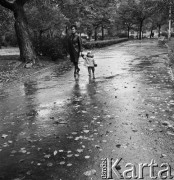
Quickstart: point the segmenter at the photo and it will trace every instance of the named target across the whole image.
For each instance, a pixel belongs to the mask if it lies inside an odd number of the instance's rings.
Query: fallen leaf
[[[166,157],[168,155],[164,154],[161,154],[161,158]]]
[[[89,156],[85,156],[85,159],[89,159],[91,157]]]
[[[95,148],[100,148],[100,146],[99,145],[95,145]]]
[[[45,155],[44,158],[50,158],[52,156],[49,154],[47,155]]]
[[[31,175],[31,171],[29,171],[25,174],[30,175]]]
[[[83,149],[77,149],[77,152],[81,153],[82,151],[83,153]]]
[[[72,132],[73,135],[76,135],[78,133],[76,132]]]
[[[85,133],[89,133],[89,130],[84,130]]]
[[[53,163],[48,163],[47,165],[48,167],[52,167],[53,165]]]
[[[83,173],[85,176],[91,176],[96,174],[96,170],[94,169],[87,171]]]
[[[4,133],[1,137],[5,139],[5,138],[9,136],[5,134]]]
[[[53,156],[56,156],[58,152],[57,151],[56,149],[53,154],[55,155]]]
[[[72,157],[74,155],[72,154],[68,154],[67,157]]]
[[[174,133],[172,133],[168,131],[167,134],[169,135],[173,135],[174,137]]]
[[[11,153],[14,154],[18,151],[12,150]]]
[[[66,165],[69,167],[73,165],[70,163]]]
[[[61,164],[59,165],[64,165],[66,163],[63,161],[59,163]]]

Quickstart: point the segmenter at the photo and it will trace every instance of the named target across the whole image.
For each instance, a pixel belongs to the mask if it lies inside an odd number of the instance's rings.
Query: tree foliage
[[[131,29],[137,29],[139,32],[139,38],[141,39],[142,34],[141,33],[144,27],[150,30],[152,30],[156,28],[160,29],[162,25],[167,22],[168,16],[169,6],[173,7],[172,8],[172,13],[174,10],[174,4],[172,0],[1,0],[0,3],[3,7],[0,7],[0,32],[1,36],[7,33],[7,31],[14,31],[13,27],[13,23],[19,22],[19,19],[23,21],[28,32],[33,36],[31,37],[38,38],[41,42],[42,38],[52,39],[54,37],[59,37],[58,40],[64,34],[66,33],[71,24],[76,24],[79,28],[80,32],[86,33],[91,38],[92,35],[95,35],[95,39],[102,35],[102,39],[104,39],[104,33],[106,29],[109,32],[118,32],[126,28],[128,36]],[[19,6],[23,8],[19,14]],[[20,30],[20,25],[17,29]],[[20,37],[18,34],[18,40]],[[21,15],[22,12],[23,18]],[[8,9],[4,9],[4,7]]]
[[[26,9],[28,20],[30,26],[33,30],[39,36],[44,34],[48,35],[53,36],[58,34],[60,37],[60,35],[64,29],[64,26],[65,24],[68,20],[62,13],[60,9],[57,4],[51,3],[51,1],[49,0],[35,0],[26,7]]]

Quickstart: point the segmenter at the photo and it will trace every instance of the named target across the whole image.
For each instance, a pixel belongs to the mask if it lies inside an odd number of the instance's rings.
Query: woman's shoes
[[[74,77],[76,77],[76,75],[79,75],[80,68],[78,68],[74,73]]]
[[[79,74],[80,70],[80,68],[77,69],[77,74]]]

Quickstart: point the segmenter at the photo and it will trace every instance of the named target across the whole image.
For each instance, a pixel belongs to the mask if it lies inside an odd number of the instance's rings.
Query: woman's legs
[[[79,73],[80,69],[78,66],[78,62],[76,68],[77,69],[77,73]]]
[[[78,74],[80,70],[80,68],[78,66],[79,57],[79,53],[78,53],[74,50],[70,56],[71,56],[71,61],[73,62],[74,66],[74,75],[75,77],[77,73]]]
[[[75,55],[76,67],[75,66],[76,70],[76,73],[79,73],[80,69],[78,66],[79,58],[79,53],[76,53]]]
[[[80,69],[78,66],[78,62],[74,62],[74,76],[79,73]]]

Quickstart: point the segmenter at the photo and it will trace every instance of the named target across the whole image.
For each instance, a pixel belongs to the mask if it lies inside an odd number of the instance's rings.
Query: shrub
[[[132,34],[131,36],[130,34],[129,39],[135,39],[135,38]]]
[[[41,37],[43,38],[39,41],[40,40],[34,40],[35,49],[37,54],[40,55],[51,57],[52,60],[55,60],[61,58],[61,59],[64,58],[67,53],[65,43],[65,38],[55,37],[51,38]]]
[[[8,33],[7,35],[6,33],[5,40],[4,44],[15,47],[18,45],[17,38],[15,34],[14,32],[14,34]]]
[[[84,48],[89,49],[95,48],[99,48],[115,44],[129,40],[126,38],[121,38],[119,39],[105,40],[101,41],[97,41],[87,42],[83,44]]]
[[[158,38],[158,45],[160,46],[164,46],[166,44],[167,40],[165,37],[166,36],[162,36]]]
[[[164,37],[168,38],[168,33],[167,32],[163,32],[162,31],[161,36],[165,36]]]
[[[128,36],[128,34],[126,33],[122,33],[118,34],[118,37],[121,38],[127,38]]]

